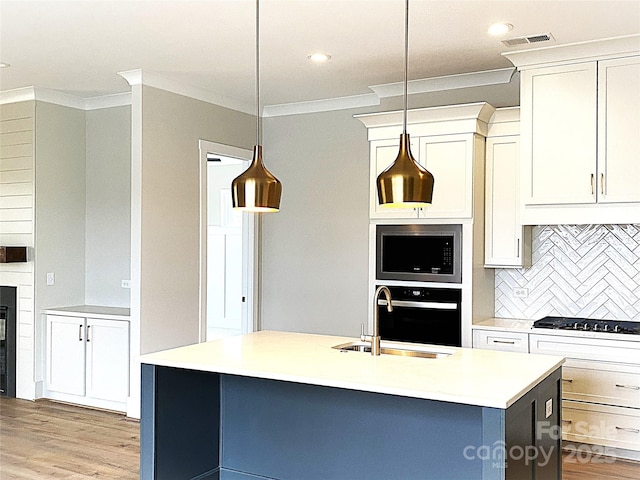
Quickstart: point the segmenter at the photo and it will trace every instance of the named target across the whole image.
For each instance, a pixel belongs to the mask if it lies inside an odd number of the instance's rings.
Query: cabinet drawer
[[[574,359],[581,359],[593,361],[604,361],[640,365],[640,345],[637,341],[601,339],[590,337],[580,337],[549,334],[536,334],[532,333],[529,337],[531,353],[559,355]]]
[[[563,366],[563,399],[598,403],[617,406],[640,408],[640,374],[605,370],[600,370]]]
[[[508,332],[493,330],[485,330],[475,329],[473,332],[473,347],[476,348],[496,350],[529,353],[528,333]]]
[[[563,439],[567,441],[602,445],[604,446],[622,448],[633,450],[640,450],[640,414],[637,410],[628,408],[599,406],[568,401],[564,401],[562,413]]]

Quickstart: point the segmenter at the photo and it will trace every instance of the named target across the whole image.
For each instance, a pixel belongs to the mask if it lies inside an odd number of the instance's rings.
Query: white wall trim
[[[202,88],[189,85],[171,79],[161,74],[154,72],[149,72],[139,69],[127,71],[118,72],[131,86],[140,84],[157,88],[174,93],[210,103],[223,107],[249,114],[255,113],[255,104],[248,104],[220,94]]]
[[[109,95],[86,98],[76,96],[53,90],[32,86],[17,89],[4,91],[0,91],[0,104],[9,104],[32,100],[36,100],[86,111],[126,105],[131,105],[131,93],[127,92]]]
[[[324,112],[380,105],[380,99],[403,95],[403,82],[392,83],[369,86],[373,93],[316,100],[263,106],[262,117],[273,117]],[[255,106],[216,93],[205,89],[184,84],[157,73],[136,69],[117,73],[131,85],[146,85],[220,106],[249,114],[255,114]],[[131,92],[87,98],[78,97],[57,91],[34,87],[26,87],[0,93],[0,104],[11,103],[28,100],[40,100],[83,110],[92,110],[127,105],[131,105]],[[408,82],[408,93],[412,95],[424,93],[509,83],[517,69],[509,68],[414,80]]]
[[[199,144],[199,157],[200,209],[200,225],[199,234],[200,238],[199,287],[200,330],[199,339],[201,343],[207,340],[207,220],[207,153],[211,152],[221,156],[239,159],[249,164],[252,158],[252,150],[200,139]],[[243,277],[243,291],[245,287],[245,277],[247,284],[247,305],[249,309],[247,313],[251,324],[242,326],[249,332],[254,331],[255,325],[254,306],[256,302],[256,286],[253,276],[246,273],[252,273],[259,268],[254,260],[255,252],[255,243],[252,250],[251,245],[244,245],[242,249],[247,252],[250,258],[243,257],[243,269],[247,269]],[[243,242],[254,238],[258,219],[256,215],[244,214],[249,231],[247,236],[243,230]]]
[[[408,94],[417,94],[458,89],[509,83],[516,70],[514,67],[507,68],[454,75],[436,77],[412,80],[408,82]],[[375,92],[379,98],[385,98],[403,95],[403,82],[392,83],[370,86],[369,88]]]
[[[358,95],[327,99],[265,106],[263,109],[263,117],[273,117],[331,111],[362,107],[375,106],[380,104],[380,98],[374,93]]]
[[[392,83],[368,86],[374,93],[303,102],[265,106],[263,110],[263,117],[272,117],[322,112],[363,107],[376,106],[380,104],[380,99],[404,95],[403,82]],[[513,67],[508,68],[429,78],[412,80],[408,84],[408,94],[412,95],[433,92],[493,85],[500,84],[508,84],[517,70]]]

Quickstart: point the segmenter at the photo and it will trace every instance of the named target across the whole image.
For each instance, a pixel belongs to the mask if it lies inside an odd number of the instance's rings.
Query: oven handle
[[[428,302],[414,301],[394,300],[392,299],[392,306],[417,308],[424,309],[451,310],[455,310],[459,309],[458,304],[454,303]],[[387,305],[387,301],[383,299],[378,300],[378,305],[385,306]]]

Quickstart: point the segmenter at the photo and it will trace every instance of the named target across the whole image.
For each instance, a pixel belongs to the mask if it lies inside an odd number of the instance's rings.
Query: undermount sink
[[[446,357],[450,356],[454,352],[443,350],[440,351],[427,349],[419,346],[413,347],[406,345],[392,344],[394,345],[386,345],[382,343],[380,351],[381,354],[401,356],[434,359]],[[350,351],[369,353],[371,352],[371,344],[367,342],[352,342],[334,346],[331,348],[339,350],[342,352],[352,352]]]

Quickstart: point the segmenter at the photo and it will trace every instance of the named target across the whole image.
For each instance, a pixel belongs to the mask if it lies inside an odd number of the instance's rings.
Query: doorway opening
[[[218,338],[251,332],[256,329],[255,321],[256,317],[254,296],[255,276],[254,259],[256,234],[256,218],[252,215],[232,210],[231,181],[248,167],[252,151],[201,140],[200,145],[201,169],[201,246],[200,265],[201,289],[200,342],[209,341]]]

